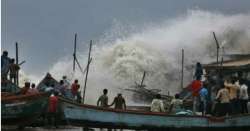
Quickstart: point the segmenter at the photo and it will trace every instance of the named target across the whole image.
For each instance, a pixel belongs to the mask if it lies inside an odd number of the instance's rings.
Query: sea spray
[[[121,28],[110,29],[112,33],[104,33],[104,37],[94,42],[94,45],[92,55],[93,60],[90,65],[89,77],[87,85],[86,98],[88,104],[95,104],[98,97],[104,88],[109,89],[109,95],[111,100],[117,93],[123,93],[123,94],[128,102],[133,102],[131,95],[133,93],[123,90],[134,85],[135,82],[140,82],[144,70],[147,71],[145,80],[146,88],[151,89],[161,89],[163,94],[166,94],[169,90],[172,95],[181,90],[180,85],[181,49],[185,49],[185,57],[184,61],[185,65],[184,72],[184,85],[187,85],[193,78],[193,68],[191,68],[196,62],[207,63],[215,60],[216,52],[216,47],[212,32],[216,33],[219,43],[223,43],[225,52],[228,54],[233,53],[250,53],[250,14],[223,15],[223,14],[197,10],[191,10],[185,15],[172,19],[161,22],[155,25],[151,23],[147,26],[144,22],[144,26],[137,30],[129,31],[131,27],[125,28],[127,27],[120,23]],[[65,56],[51,67],[49,71],[58,81],[63,75],[67,75],[72,80],[76,78],[79,79],[81,86],[83,87],[84,77],[78,69],[73,75],[72,70],[72,59],[70,55],[69,56]],[[77,55],[82,66],[86,66],[87,62],[87,51],[86,53]],[[125,31],[124,35],[121,34]]]

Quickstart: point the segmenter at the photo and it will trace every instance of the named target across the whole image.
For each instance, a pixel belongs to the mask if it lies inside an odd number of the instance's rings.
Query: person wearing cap
[[[111,104],[111,105],[108,106],[113,106],[113,104],[115,109],[126,110],[126,102],[121,93],[117,93],[119,94],[116,96]]]
[[[161,95],[159,94],[157,94],[153,100],[151,104],[151,110],[150,108],[151,112],[167,112],[165,110],[163,101],[161,99]]]

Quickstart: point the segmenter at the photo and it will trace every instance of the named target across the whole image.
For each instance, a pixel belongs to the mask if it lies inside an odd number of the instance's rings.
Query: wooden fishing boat
[[[60,98],[60,104],[64,113],[65,119],[73,125],[97,128],[112,128],[135,129],[148,129],[146,130],[155,129],[159,129],[182,128],[188,129],[201,128],[207,128],[211,129],[218,128],[242,128],[240,129],[246,128],[250,128],[250,115],[245,115],[228,117],[218,118],[211,117],[193,116],[184,116],[168,115],[164,113],[142,112],[143,111],[125,110],[127,111],[121,110],[107,109],[94,106],[81,104],[66,100],[67,99]]]
[[[48,95],[45,93],[34,94],[26,95],[6,95],[6,92],[5,95],[2,95],[1,102],[1,114],[2,124],[5,125],[25,125],[30,124],[41,115],[44,110],[46,109],[48,101]]]

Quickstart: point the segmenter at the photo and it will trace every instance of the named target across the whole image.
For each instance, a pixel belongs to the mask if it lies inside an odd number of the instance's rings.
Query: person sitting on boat
[[[25,82],[25,84],[23,88],[21,90],[19,94],[26,95],[24,94],[28,94],[27,93],[30,88],[30,82]]]
[[[116,96],[111,104],[112,105],[108,105],[111,106],[116,105],[114,107],[115,109],[126,110],[126,102],[121,93],[117,93],[119,94]]]
[[[31,87],[27,92],[27,94],[38,94],[39,92],[36,88],[36,86],[33,82],[31,86]]]
[[[50,125],[54,125],[53,126],[57,127],[57,120],[58,104],[58,92],[54,92],[54,94],[53,92],[49,98],[48,111],[47,117],[48,121],[49,126]]]
[[[229,91],[224,84],[223,82],[221,85],[221,89],[219,90],[217,94],[216,99],[220,101],[219,105],[220,104],[219,108],[220,106],[219,112],[219,116],[224,116],[228,114],[229,114],[230,110],[231,110],[230,103],[230,96]]]
[[[151,112],[167,112],[165,110],[163,101],[161,99],[161,95],[159,94],[157,94],[155,98],[153,100],[151,104],[151,110],[150,108]]]
[[[103,95],[102,95],[98,98],[97,105],[98,106],[107,108],[108,106],[108,98],[107,93],[108,95],[108,90],[107,89],[103,89]]]
[[[3,80],[7,80],[7,76],[9,71],[9,67],[11,59],[8,57],[8,51],[3,51],[3,53],[1,57],[1,79]]]
[[[207,111],[208,99],[208,94],[207,85],[208,84],[204,83],[201,90],[199,91],[200,101],[200,108],[202,112],[203,117],[205,115]]]
[[[17,84],[17,75],[18,71],[20,68],[18,64],[15,64],[15,59],[11,59],[11,61],[9,67],[10,74],[9,75],[10,81],[15,82],[13,83]]]
[[[173,100],[172,98],[171,104],[169,110],[169,111],[171,114],[175,114],[179,112],[183,111],[183,100],[180,99],[180,95],[179,94],[175,94],[175,98]]]

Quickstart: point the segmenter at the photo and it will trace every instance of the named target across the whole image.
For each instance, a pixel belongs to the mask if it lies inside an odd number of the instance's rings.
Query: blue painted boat
[[[60,104],[62,108],[64,115],[65,119],[69,122],[74,125],[89,127],[98,128],[112,128],[135,129],[158,129],[181,128],[223,128],[245,128],[250,129],[250,114],[244,115],[235,116],[219,118],[212,117],[192,116],[182,116],[170,115],[163,113],[144,112],[140,111],[130,110],[118,110],[107,108],[102,108],[94,106],[81,104],[77,103],[61,98],[60,99]]]

